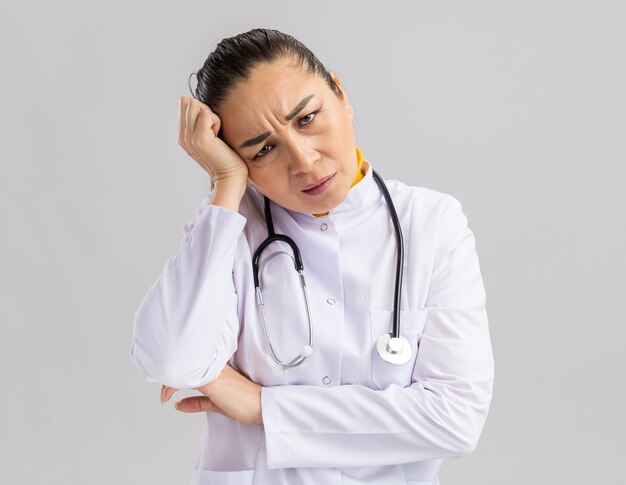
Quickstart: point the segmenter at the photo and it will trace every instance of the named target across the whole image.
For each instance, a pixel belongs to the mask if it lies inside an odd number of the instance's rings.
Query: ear
[[[351,120],[353,117],[353,109],[346,91],[343,87],[339,78],[334,72],[330,71],[329,70],[329,74],[333,80],[340,90],[343,95],[342,102],[346,110],[348,110]]]

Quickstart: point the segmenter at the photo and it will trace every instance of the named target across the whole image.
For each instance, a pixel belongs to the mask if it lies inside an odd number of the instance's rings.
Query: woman
[[[356,145],[350,101],[338,77],[325,69],[312,53],[294,38],[273,30],[257,29],[221,41],[199,71],[195,98],[181,97],[179,143],[211,177],[213,190],[201,203],[195,222],[186,225],[180,249],[168,262],[136,312],[132,359],[146,381],[163,383],[161,401],[166,402],[177,389],[197,389],[202,395],[185,398],[175,405],[181,412],[206,412],[206,425],[192,478],[192,484],[437,484],[442,458],[464,456],[475,448],[488,411],[493,386],[493,362],[485,304],[485,294],[473,236],[459,202],[450,195],[393,181],[385,182],[398,216],[404,245],[403,278],[397,298],[394,284],[400,248],[391,211],[373,168]],[[300,249],[307,292],[302,288],[291,245],[283,241],[271,242],[253,262],[256,250],[267,237],[272,225],[275,233],[289,236]],[[400,332],[393,335],[394,308],[399,303]],[[259,294],[255,289],[255,268],[258,272]]]

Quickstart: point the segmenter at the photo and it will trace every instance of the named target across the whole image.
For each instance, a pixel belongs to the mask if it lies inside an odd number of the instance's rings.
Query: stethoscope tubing
[[[304,266],[299,249],[294,241],[289,237],[283,234],[275,234],[269,198],[264,197],[264,213],[268,236],[259,246],[253,256],[253,274],[257,303],[260,308],[263,326],[272,359],[283,369],[298,366],[310,356],[312,351],[312,321],[306,283],[303,272]],[[293,260],[295,269],[298,272],[305,301],[309,331],[308,345],[303,348],[300,354],[289,362],[283,362],[276,355],[269,336],[259,277],[259,263],[262,252],[268,245],[277,241],[284,242],[290,246],[294,255]],[[390,338],[400,338],[400,320],[401,294],[404,258],[404,240],[399,219],[390,195],[383,180],[377,172],[372,170],[373,177],[381,191],[385,200],[394,226],[397,250],[394,296],[393,325]]]
[[[393,317],[392,338],[398,338],[400,335],[400,322],[401,292],[403,275],[404,255],[404,240],[399,219],[392,200],[384,181],[376,171],[372,170],[373,177],[380,188],[383,195],[386,201],[387,205],[394,227],[397,247],[396,270],[394,296],[394,310]]]

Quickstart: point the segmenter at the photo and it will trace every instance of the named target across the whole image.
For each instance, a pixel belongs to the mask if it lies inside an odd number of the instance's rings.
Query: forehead
[[[221,106],[220,114],[224,122],[230,118],[236,118],[240,122],[248,122],[255,118],[273,115],[281,118],[287,114],[305,97],[312,94],[316,97],[326,96],[330,90],[321,76],[311,74],[307,70],[292,62],[281,61],[270,64],[262,64],[252,69],[248,78],[237,83]]]

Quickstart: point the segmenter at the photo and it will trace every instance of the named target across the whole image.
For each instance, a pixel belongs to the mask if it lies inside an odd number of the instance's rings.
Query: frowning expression
[[[297,64],[286,59],[253,68],[248,78],[237,83],[226,99],[216,111],[221,120],[222,139],[238,153],[248,166],[250,181],[258,190],[274,202],[288,209],[305,213],[326,212],[339,205],[346,197],[356,173],[357,164],[355,135],[352,125],[353,109],[338,79],[331,73],[343,96],[339,97],[321,76],[311,74]]]

